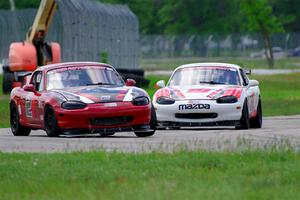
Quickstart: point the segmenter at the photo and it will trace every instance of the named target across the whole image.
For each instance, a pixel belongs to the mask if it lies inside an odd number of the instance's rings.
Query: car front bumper
[[[89,130],[93,132],[114,132],[121,131],[147,129],[149,123],[151,118],[150,109],[150,105],[140,106],[136,106],[129,102],[114,102],[110,103],[101,103],[89,104],[83,109],[79,109],[69,110],[60,108],[55,111],[56,116],[58,125],[62,131],[71,131]]]
[[[180,101],[175,101],[175,103],[170,105],[163,105],[153,102],[156,112],[158,124],[161,126],[229,126],[236,125],[240,119],[242,114],[242,108],[243,104],[239,101],[235,103],[226,103],[220,104],[213,100],[184,100]]]

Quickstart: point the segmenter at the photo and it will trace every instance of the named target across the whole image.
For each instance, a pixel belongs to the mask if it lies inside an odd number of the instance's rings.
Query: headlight
[[[216,100],[217,103],[236,103],[238,101],[237,97],[233,96],[223,96],[225,97],[221,97]]]
[[[171,98],[163,96],[159,97],[158,97],[156,101],[158,104],[167,105],[169,105],[175,103],[175,100]]]
[[[132,100],[132,104],[138,106],[148,105],[149,103],[149,99],[147,97],[143,96],[139,97],[137,97]]]
[[[67,101],[63,102],[61,106],[62,106],[62,108],[70,110],[75,109],[82,109],[86,107],[86,104],[82,102],[78,101]]]

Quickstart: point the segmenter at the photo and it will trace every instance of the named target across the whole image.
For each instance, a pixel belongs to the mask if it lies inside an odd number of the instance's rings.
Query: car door
[[[256,112],[257,102],[257,91],[256,87],[250,87],[249,82],[249,80],[244,70],[241,69],[240,72],[241,72],[242,80],[243,84],[246,89],[247,98],[247,102],[249,115],[250,116],[254,115],[254,112]]]
[[[41,110],[40,108],[41,103],[38,101],[40,101],[41,91],[42,83],[41,85],[43,75],[41,71],[35,71],[29,83],[33,85],[36,91],[37,92],[28,92],[25,98],[26,99],[25,106],[26,115],[30,124],[35,125],[40,125],[40,114]]]

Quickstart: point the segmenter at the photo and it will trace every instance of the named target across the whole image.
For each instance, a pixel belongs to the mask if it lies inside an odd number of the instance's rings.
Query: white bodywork
[[[153,99],[153,104],[156,110],[157,120],[159,126],[200,126],[229,125],[233,126],[238,125],[242,115],[242,111],[245,100],[247,100],[248,111],[249,113],[249,118],[255,117],[257,113],[258,102],[260,97],[260,92],[257,81],[249,79],[239,66],[231,64],[221,63],[195,63],[191,64],[183,65],[175,69],[166,87],[163,87],[162,80],[158,84],[162,88],[155,92]],[[238,72],[238,84],[234,85],[226,84],[214,84],[204,83],[188,85],[172,85],[172,79],[177,70],[187,69],[192,70],[200,67],[204,67],[208,68],[213,67],[231,70],[237,72]],[[234,96],[237,98],[237,102],[233,103],[217,103],[217,99],[226,96]],[[157,103],[157,99],[163,96],[176,100],[173,104],[166,105]],[[187,81],[190,77],[186,77]]]

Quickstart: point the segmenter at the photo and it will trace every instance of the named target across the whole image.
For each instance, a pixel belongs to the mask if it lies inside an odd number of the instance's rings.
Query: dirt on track
[[[264,118],[263,127],[260,129],[236,130],[232,127],[206,128],[187,128],[179,130],[158,130],[152,137],[144,138],[137,138],[134,134],[129,132],[123,133],[117,133],[113,136],[107,137],[103,137],[96,135],[66,136],[61,136],[57,138],[49,138],[44,131],[34,131],[28,136],[19,137],[13,136],[9,128],[4,129],[0,129],[0,151],[5,152],[60,152],[83,151],[102,150],[109,151],[132,152],[147,152],[156,151],[171,152],[185,149],[186,150],[230,151],[252,149],[262,149],[289,148],[298,152],[300,145],[300,115],[294,116],[288,116],[268,117]]]

